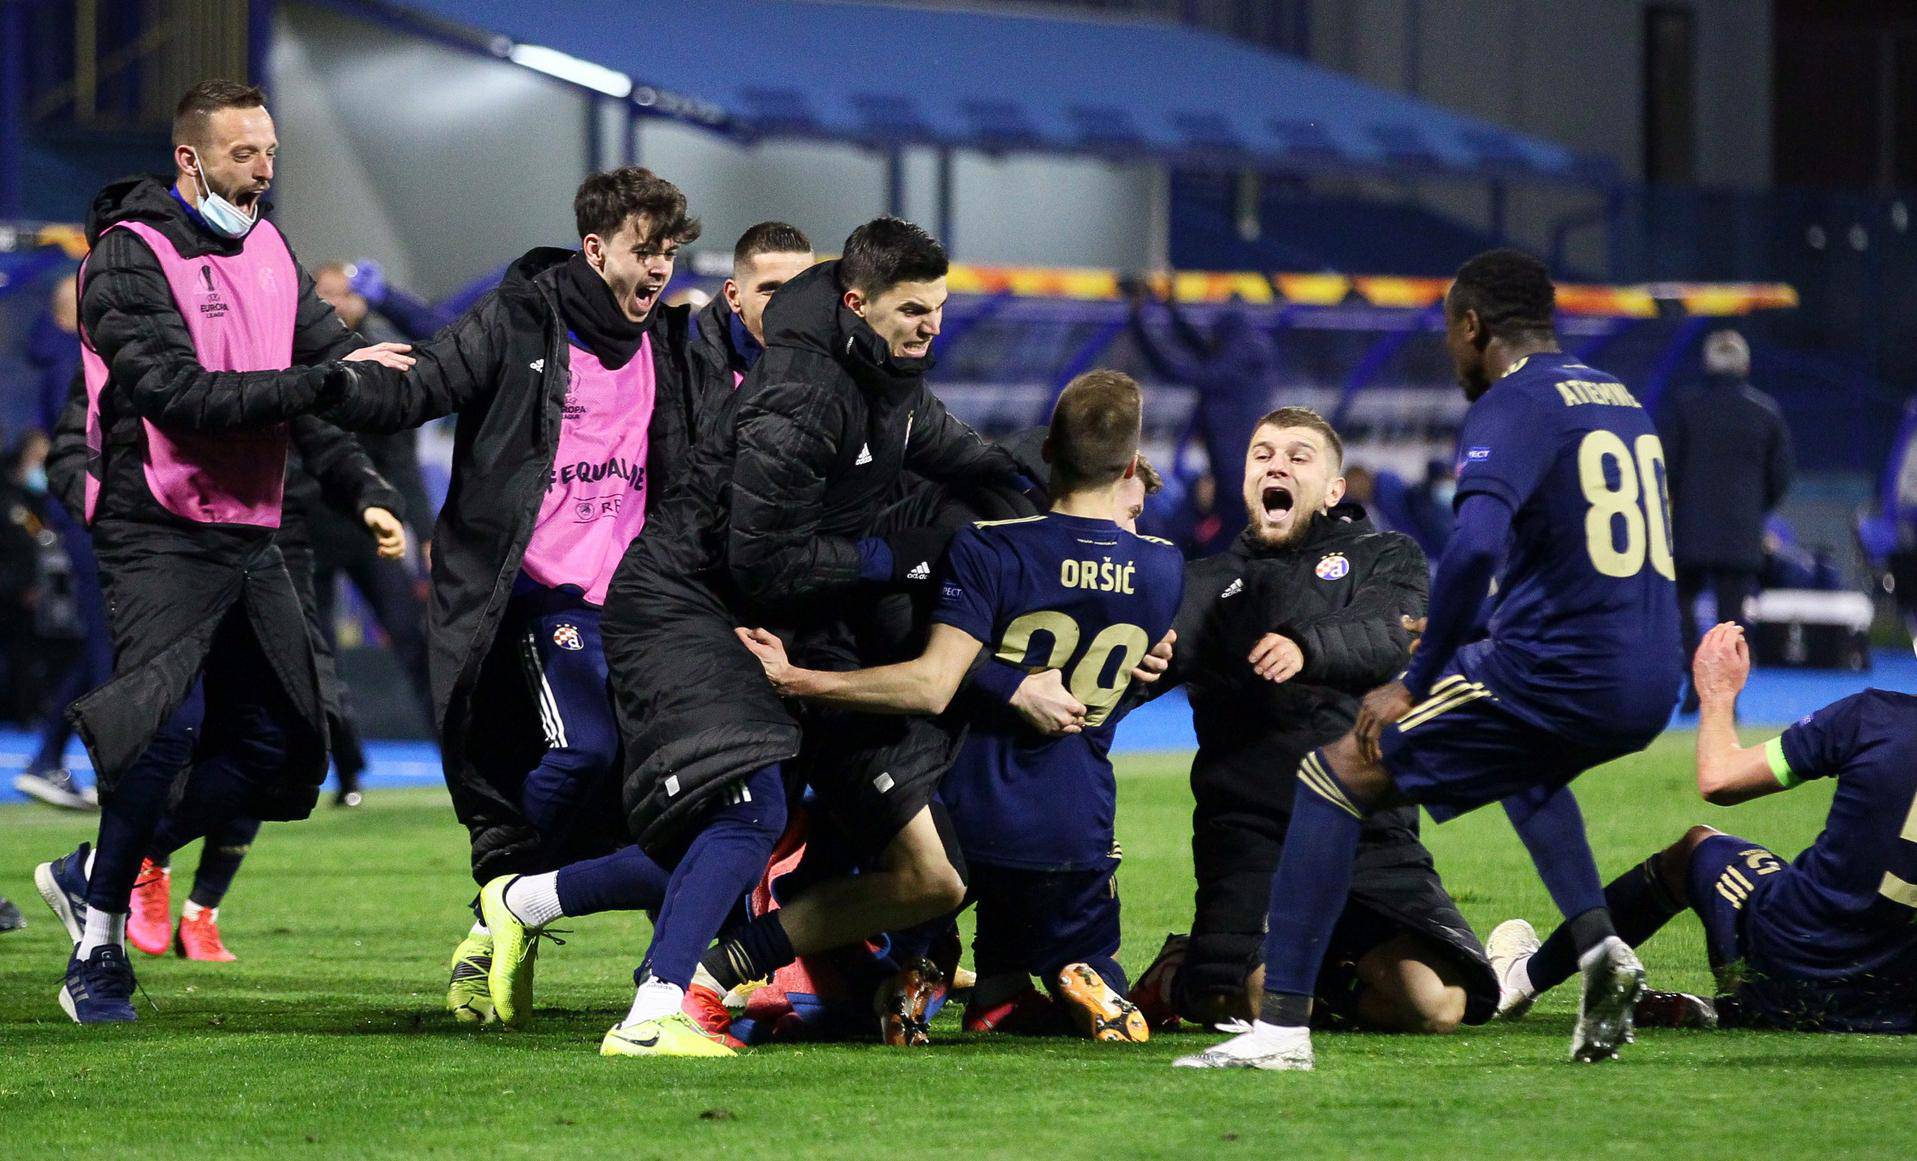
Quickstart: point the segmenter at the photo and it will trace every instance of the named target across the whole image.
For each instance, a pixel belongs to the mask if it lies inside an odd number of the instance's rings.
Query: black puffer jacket
[[[414,347],[417,365],[402,375],[382,367],[355,364],[339,403],[323,414],[348,430],[394,431],[458,412],[452,482],[435,528],[429,613],[430,667],[444,771],[459,815],[472,834],[475,874],[482,882],[537,846],[537,837],[518,809],[517,785],[545,745],[516,660],[497,641],[500,623],[550,480],[569,378],[568,332],[558,305],[554,279],[573,251],[540,247],[516,261],[498,287],[432,340]],[[649,507],[654,508],[681,476],[689,449],[717,413],[688,365],[688,311],[661,306],[649,321],[656,390],[645,469]],[[651,515],[642,543],[653,536]]]
[[[1357,504],[1345,504],[1316,519],[1300,545],[1271,550],[1245,532],[1228,551],[1187,564],[1184,599],[1174,625],[1178,635],[1173,666],[1163,687],[1182,682],[1187,689],[1200,746],[1192,768],[1193,790],[1200,799],[1289,812],[1298,761],[1311,749],[1336,739],[1351,727],[1362,695],[1394,678],[1407,664],[1410,637],[1398,618],[1424,616],[1428,593],[1427,559],[1407,535],[1376,531]],[[1269,631],[1296,641],[1305,657],[1303,670],[1282,685],[1257,677],[1247,660],[1256,642]]]
[[[740,598],[742,609],[783,624],[808,616],[831,615],[830,602],[860,581],[859,539],[871,532],[878,512],[899,495],[901,473],[907,470],[938,483],[1015,482],[1019,471],[1011,456],[950,415],[923,382],[921,370],[898,368],[874,331],[842,305],[836,261],[817,264],[776,292],[765,315],[768,347],[734,398],[734,413],[723,437],[697,449],[685,489],[671,498],[642,542],[641,563],[665,575],[681,576]]]
[[[716,295],[695,315],[690,348],[693,371],[701,378],[703,389],[716,398],[732,393],[750,370],[751,359],[734,347],[731,323],[734,313],[722,295]]]
[[[720,429],[695,449],[684,485],[671,494],[614,574],[602,626],[627,759],[626,802],[631,833],[649,846],[669,845],[681,822],[696,816],[708,795],[768,762],[787,760],[798,752],[799,728],[767,684],[758,663],[731,634],[737,624],[765,625],[789,635],[800,663],[845,665],[845,623],[871,613],[873,590],[861,584],[859,538],[885,530],[884,515],[901,501],[907,471],[944,486],[1014,485],[1019,471],[1012,457],[948,414],[916,370],[898,367],[870,327],[842,306],[835,261],[806,270],[773,295],[765,318],[769,347],[728,402]]]
[[[81,489],[89,476],[101,489],[91,525],[116,651],[115,676],[68,709],[108,796],[207,664],[215,632],[236,604],[244,606],[251,628],[293,708],[286,741],[288,756],[271,783],[257,786],[246,812],[265,819],[296,819],[310,811],[325,773],[326,730],[317,671],[305,620],[268,526],[190,522],[170,514],[156,500],[146,480],[147,425],[172,433],[200,435],[271,430],[313,410],[346,379],[337,360],[362,343],[315,293],[310,275],[298,268],[289,369],[246,372],[206,371],[159,260],[142,237],[114,225],[137,220],[161,234],[184,259],[238,255],[246,242],[217,236],[199,224],[160,177],[136,177],[107,185],[92,204],[86,233],[93,249],[84,266],[79,303],[84,339],[109,370],[99,398],[100,447],[88,449]]]

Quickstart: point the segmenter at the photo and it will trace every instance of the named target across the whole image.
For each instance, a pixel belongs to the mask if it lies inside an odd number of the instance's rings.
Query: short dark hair
[[[762,253],[810,253],[814,249],[806,235],[796,227],[783,222],[767,221],[752,226],[741,235],[733,250],[733,263],[736,270]]]
[[[229,79],[213,78],[194,84],[177,102],[172,127],[172,143],[194,145],[204,140],[208,120],[213,113],[230,108],[264,108],[266,96],[260,87]]]
[[[573,203],[578,236],[596,235],[605,239],[618,231],[631,217],[642,216],[650,220],[652,241],[670,240],[684,246],[697,239],[702,229],[698,219],[688,216],[686,195],[672,183],[642,167],[626,166],[589,176],[579,187]]]
[[[1509,340],[1537,333],[1552,333],[1555,323],[1555,288],[1544,262],[1517,249],[1501,248],[1483,252],[1466,261],[1458,270],[1449,292],[1450,309],[1460,315],[1466,310],[1475,310],[1488,335]]]
[[[945,276],[950,266],[944,247],[920,226],[895,216],[886,215],[874,219],[855,229],[846,241],[838,272],[840,284],[844,289],[855,289],[868,298],[875,297],[901,282],[928,281]]]
[[[1048,437],[1051,453],[1051,492],[1055,495],[1111,483],[1123,477],[1138,453],[1143,396],[1138,384],[1129,376],[1116,370],[1096,369],[1077,376],[1066,385],[1054,406]]]
[[[1319,413],[1311,408],[1300,406],[1289,406],[1279,408],[1265,415],[1254,428],[1252,435],[1265,426],[1281,428],[1305,428],[1316,432],[1324,437],[1336,459],[1338,470],[1342,471],[1344,452],[1342,440],[1330,423]]]

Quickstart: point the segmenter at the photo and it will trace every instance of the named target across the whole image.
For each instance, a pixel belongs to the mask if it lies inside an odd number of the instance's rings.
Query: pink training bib
[[[603,605],[613,571],[646,522],[646,467],[650,422],[656,398],[656,379],[649,334],[631,360],[617,371],[607,369],[592,353],[576,345],[569,346],[569,385],[564,403],[562,426],[549,483],[521,568],[529,578],[546,587],[573,585],[583,589],[590,604]]]
[[[270,222],[260,221],[248,235],[239,255],[183,258],[163,233],[142,222],[120,222],[108,229],[127,229],[142,238],[156,255],[193,342],[200,367],[210,371],[284,370],[291,366],[299,281],[298,271],[282,236]],[[143,472],[153,497],[168,512],[195,523],[230,523],[276,528],[280,525],[288,438],[285,422],[255,429],[216,431],[168,431],[143,420],[146,448]],[[89,450],[97,458],[105,449],[98,402],[110,372],[103,359],[83,340],[82,357],[89,402],[87,434]],[[91,522],[97,505],[98,482],[90,471],[87,478],[86,515]]]

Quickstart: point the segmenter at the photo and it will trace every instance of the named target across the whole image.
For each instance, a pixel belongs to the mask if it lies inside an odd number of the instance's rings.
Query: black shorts
[[[1352,967],[1362,955],[1398,934],[1410,933],[1438,946],[1464,972],[1467,994],[1466,1023],[1483,1023],[1495,1013],[1499,992],[1482,944],[1449,896],[1428,853],[1415,834],[1416,812],[1403,807],[1375,815],[1364,827],[1349,900],[1334,931],[1319,977],[1319,1006],[1334,1013],[1349,1011],[1355,985]],[[1204,994],[1242,994],[1246,977],[1261,961],[1272,883],[1289,817],[1275,811],[1246,809],[1208,810],[1202,802],[1194,813],[1193,857],[1197,880],[1196,909],[1187,956],[1175,982],[1175,1002],[1190,1019],[1191,1000]]]
[[[919,812],[933,804],[939,781],[955,759],[964,739],[964,727],[954,719],[846,713],[807,714],[799,768],[814,792],[825,819],[838,832],[858,862],[876,857]]]

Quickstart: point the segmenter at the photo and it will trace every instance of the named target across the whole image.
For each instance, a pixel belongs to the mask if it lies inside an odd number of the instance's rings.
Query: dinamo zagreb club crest
[[[1315,565],[1315,574],[1320,580],[1333,581],[1346,577],[1350,570],[1350,563],[1342,553],[1329,553]]]
[[[583,639],[577,627],[569,623],[561,623],[555,627],[553,639],[556,646],[567,651],[579,651],[583,649]]]

